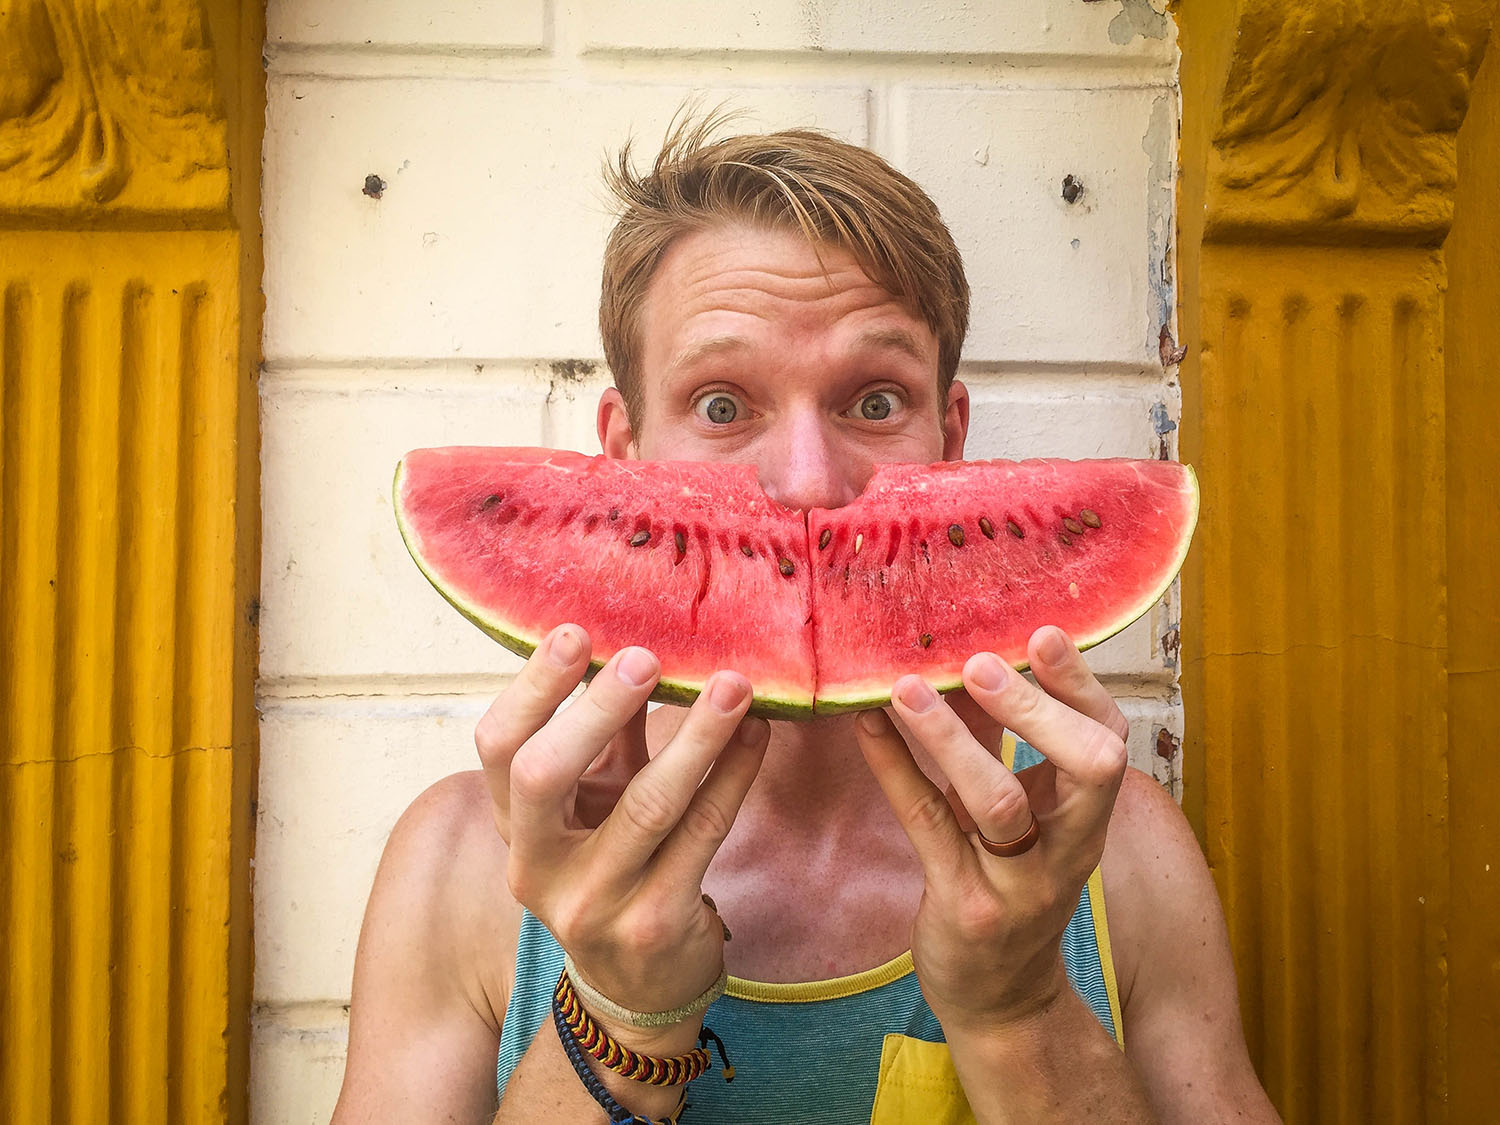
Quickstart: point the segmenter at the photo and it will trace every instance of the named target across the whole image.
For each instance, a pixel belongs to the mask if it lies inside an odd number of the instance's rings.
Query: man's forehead
[[[934,358],[934,348],[930,339],[924,340],[917,331],[898,325],[885,325],[862,329],[850,341],[846,349],[852,355],[885,352],[894,352],[927,364]],[[756,345],[750,337],[736,333],[717,333],[686,342],[668,361],[669,370],[687,369],[720,356],[752,352]]]

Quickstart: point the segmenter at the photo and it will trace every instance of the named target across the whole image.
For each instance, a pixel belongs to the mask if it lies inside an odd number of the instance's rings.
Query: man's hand
[[[475,732],[498,830],[509,846],[507,877],[513,896],[546,924],[589,982],[625,1007],[643,1011],[666,1011],[691,1001],[716,979],[722,968],[723,923],[702,897],[701,882],[756,776],[769,737],[766,723],[744,718],[752,697],[746,679],[733,672],[716,672],[670,742],[651,760],[645,744],[645,703],[659,677],[659,662],[646,649],[628,648],[610,659],[572,706],[557,710],[582,680],[588,664],[589,638],[577,625],[562,625],[547,636],[512,685],[496,699]],[[645,1047],[637,1031],[631,1045]]]
[[[918,854],[925,872],[925,891],[913,928],[912,951],[925,996],[950,1036],[1006,1029],[1054,1003],[1067,987],[1059,951],[1060,938],[1078,902],[1079,891],[1100,860],[1114,800],[1126,768],[1125,719],[1061,629],[1046,628],[1031,637],[1029,656],[1040,690],[990,653],[974,655],[963,670],[967,699],[957,696],[952,707],[919,677],[908,676],[896,684],[893,703],[897,716],[948,777],[951,788],[946,797],[922,774],[901,734],[882,712],[866,712],[857,723],[861,749]],[[1007,727],[1038,749],[1047,761],[1016,776],[997,758],[994,733]],[[1038,843],[1024,854],[1004,859],[990,854],[980,844],[976,830],[992,841],[1013,841],[1027,832],[1034,816],[1040,831]]]

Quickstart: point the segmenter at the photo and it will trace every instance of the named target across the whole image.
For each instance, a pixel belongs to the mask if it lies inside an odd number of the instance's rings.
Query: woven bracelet
[[[606,1113],[612,1125],[677,1125],[686,1103],[686,1087],[681,1093],[676,1108],[664,1119],[653,1119],[637,1115],[618,1103],[588,1065],[581,1048],[569,1029],[555,995],[552,1010],[554,1025],[565,1053],[585,1088],[593,1099]]]
[[[705,1010],[725,992],[728,980],[727,968],[721,971],[719,978],[699,996],[685,1005],[663,1012],[640,1012],[625,1008],[613,1001],[593,987],[579,972],[570,955],[564,955],[565,971],[571,979],[573,988],[584,1005],[594,1014],[628,1026],[640,1028],[659,1028],[681,1022]]]
[[[560,975],[553,997],[554,1008],[561,1013],[568,1031],[578,1045],[610,1070],[628,1079],[655,1086],[682,1086],[701,1076],[708,1068],[710,1060],[707,1050],[701,1046],[685,1054],[673,1057],[661,1057],[637,1053],[621,1044],[600,1027],[580,1002],[566,968]]]

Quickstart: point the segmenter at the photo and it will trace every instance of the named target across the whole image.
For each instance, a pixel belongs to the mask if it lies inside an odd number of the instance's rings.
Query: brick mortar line
[[[597,373],[576,380],[577,386],[608,385],[602,357],[477,357],[469,358],[425,357],[275,356],[261,363],[260,376],[284,382],[324,374],[364,372],[443,375],[471,373],[476,380],[484,378],[488,369],[533,373],[545,382],[555,377],[551,365],[582,361],[595,364]],[[1033,374],[1074,376],[1082,378],[1122,377],[1137,381],[1159,382],[1169,377],[1162,367],[1134,360],[1068,360],[1018,359],[1014,360],[977,360],[961,362],[958,374],[962,378]]]
[[[743,83],[783,89],[788,83],[849,89],[883,83],[951,77],[951,88],[972,91],[1062,91],[1177,90],[1176,62],[1144,56],[1116,61],[1107,56],[969,54],[949,52],[843,53],[801,51],[690,52],[686,51],[587,52],[573,57],[554,56],[537,50],[473,48],[345,48],[284,46],[266,49],[266,68],[269,79],[386,80],[453,80],[470,79],[575,82],[581,79],[601,84],[690,85],[710,68],[722,84]],[[948,88],[941,80],[933,88]]]

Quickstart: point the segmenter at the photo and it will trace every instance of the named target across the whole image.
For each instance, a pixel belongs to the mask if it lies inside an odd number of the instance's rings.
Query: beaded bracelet
[[[705,1010],[725,992],[728,979],[727,968],[723,969],[718,979],[696,998],[684,1005],[662,1012],[640,1012],[625,1008],[610,999],[591,985],[578,971],[570,955],[565,955],[564,966],[580,999],[594,1013],[625,1025],[640,1028],[655,1028],[668,1026],[682,1021]]]
[[[555,1010],[560,1012],[568,1031],[578,1045],[609,1069],[629,1079],[656,1086],[678,1086],[693,1081],[705,1072],[710,1062],[708,1051],[701,1046],[685,1054],[673,1057],[662,1057],[640,1054],[622,1045],[598,1025],[579,1000],[569,973],[565,968],[560,975],[554,993],[553,1001]]]
[[[680,1095],[677,1105],[665,1119],[655,1119],[638,1116],[618,1103],[588,1065],[581,1048],[569,1029],[555,994],[552,1009],[554,1025],[565,1053],[585,1088],[598,1105],[605,1111],[612,1125],[677,1125],[686,1103],[686,1087]]]

